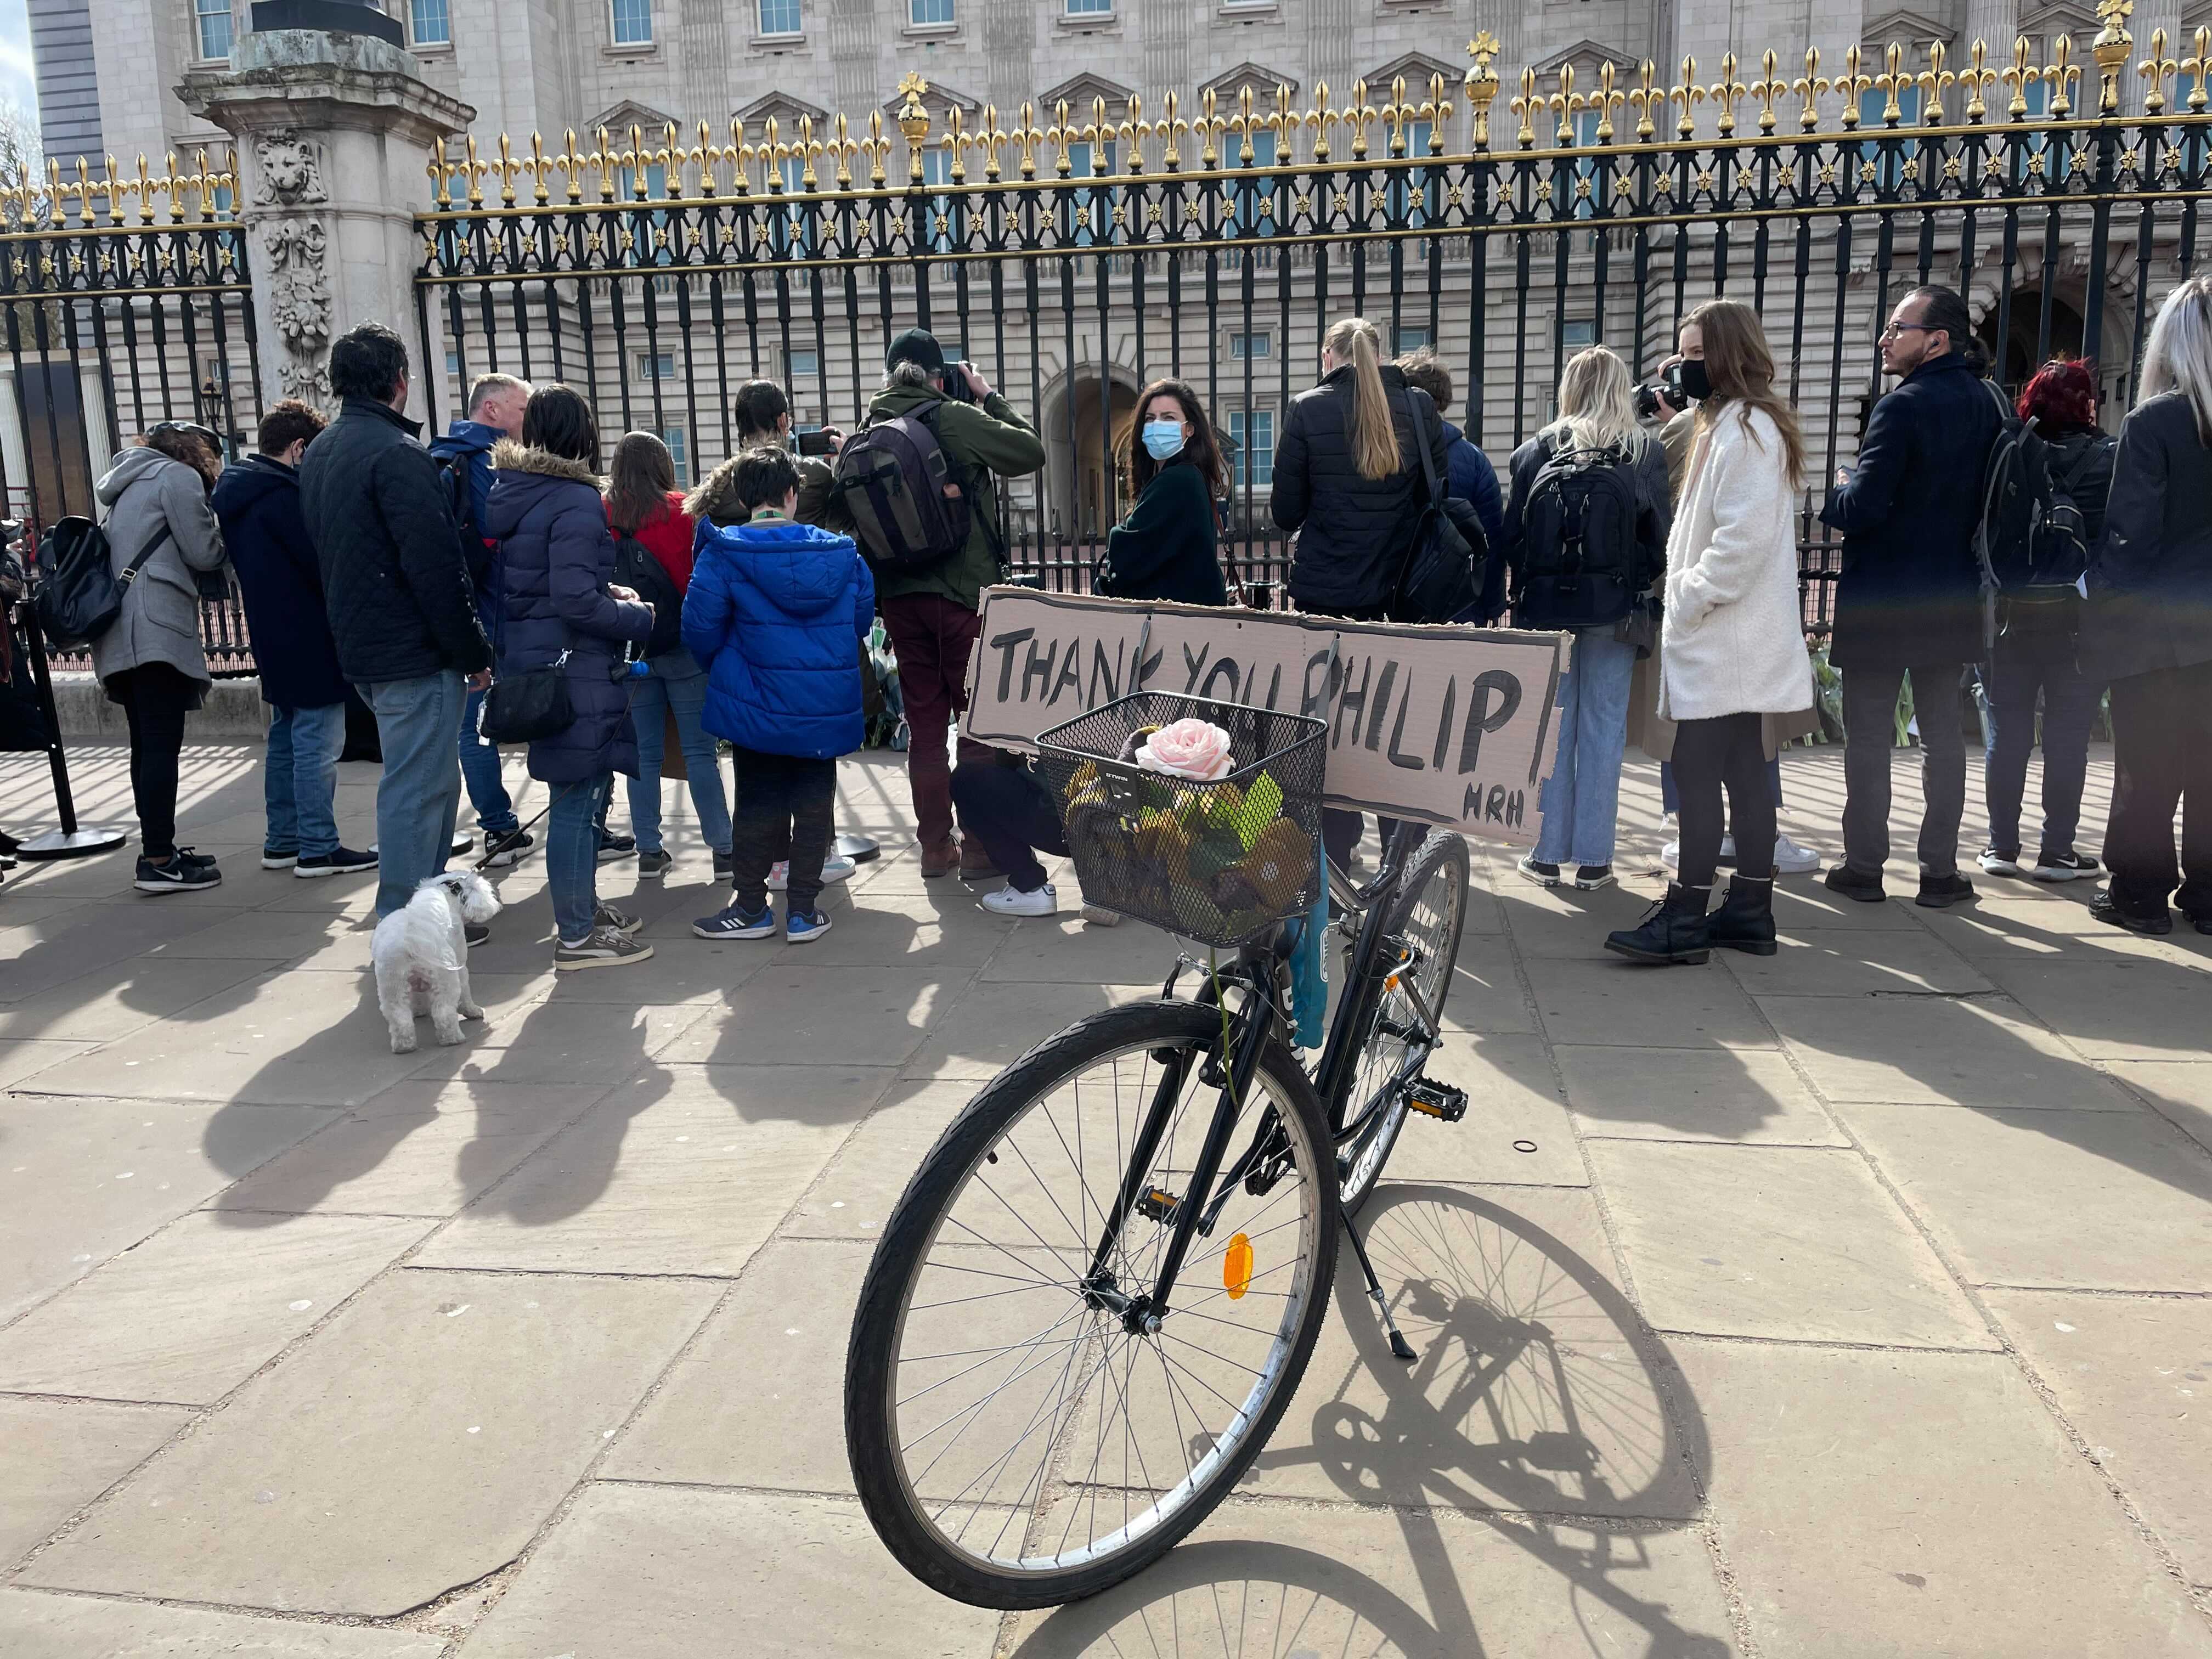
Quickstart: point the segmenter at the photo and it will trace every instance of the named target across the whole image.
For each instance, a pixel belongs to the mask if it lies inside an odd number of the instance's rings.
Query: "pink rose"
[[[1161,774],[1202,781],[1212,781],[1227,775],[1233,768],[1228,732],[1200,718],[1185,718],[1158,729],[1136,752],[1136,763],[1142,769]]]

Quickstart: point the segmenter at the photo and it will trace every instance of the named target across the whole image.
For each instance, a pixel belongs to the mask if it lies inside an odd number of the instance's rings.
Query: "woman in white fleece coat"
[[[1761,717],[1808,707],[1813,690],[1799,612],[1795,511],[1803,450],[1794,413],[1773,389],[1774,364],[1757,313],[1740,302],[1717,300],[1694,309],[1680,329],[1685,388],[1700,401],[1689,472],[1668,540],[1658,713],[1679,723],[1672,762],[1680,800],[1680,878],[1639,927],[1611,934],[1607,948],[1642,963],[1705,962],[1712,945],[1771,955],[1777,950],[1771,907],[1775,812],[1765,772]],[[1709,918],[1706,912],[1724,827],[1723,791],[1732,811],[1740,860],[1726,902]]]

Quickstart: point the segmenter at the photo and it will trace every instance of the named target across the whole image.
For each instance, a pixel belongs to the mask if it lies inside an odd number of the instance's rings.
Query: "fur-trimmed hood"
[[[599,489],[602,487],[599,476],[586,464],[555,455],[547,450],[526,445],[513,439],[501,439],[492,447],[491,464],[495,471],[523,472],[568,479]]]
[[[736,492],[735,469],[738,457],[733,456],[716,467],[684,501],[684,512],[696,522],[709,522],[720,526],[742,524],[750,517],[749,511],[740,502]]]

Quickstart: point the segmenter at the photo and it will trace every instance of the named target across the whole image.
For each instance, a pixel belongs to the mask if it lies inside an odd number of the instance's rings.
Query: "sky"
[[[0,0],[0,99],[16,103],[27,112],[35,114],[35,91],[26,0]]]

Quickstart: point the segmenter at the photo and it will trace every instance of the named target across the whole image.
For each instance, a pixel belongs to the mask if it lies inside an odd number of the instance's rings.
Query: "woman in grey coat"
[[[140,891],[162,893],[211,888],[222,880],[216,861],[174,844],[179,758],[186,712],[200,706],[212,681],[200,640],[198,592],[194,573],[219,569],[226,558],[221,532],[207,497],[221,467],[214,443],[198,429],[164,422],[124,452],[95,487],[116,576],[150,544],[155,549],[128,586],[116,622],[93,642],[94,667],[109,696],[125,709],[131,742],[131,774],[143,842],[133,884]]]

